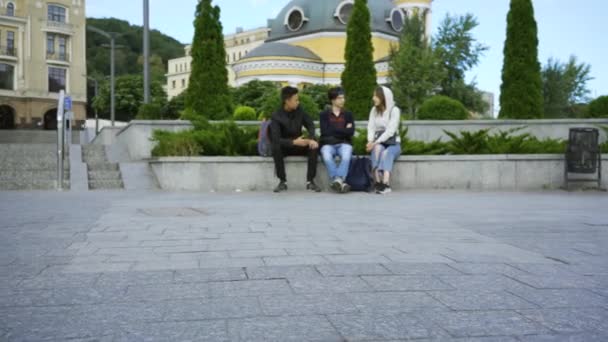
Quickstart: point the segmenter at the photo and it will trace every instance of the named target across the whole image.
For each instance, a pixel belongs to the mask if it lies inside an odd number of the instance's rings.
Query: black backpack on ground
[[[369,192],[373,187],[373,178],[372,173],[371,160],[367,157],[353,157],[350,164],[348,175],[346,179],[346,183],[351,186],[351,191],[364,191]]]

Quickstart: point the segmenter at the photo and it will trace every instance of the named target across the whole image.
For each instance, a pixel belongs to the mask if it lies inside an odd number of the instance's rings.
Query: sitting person
[[[280,192],[288,190],[285,168],[284,157],[294,155],[306,155],[308,159],[307,182],[306,189],[316,192],[320,192],[321,188],[316,185],[314,181],[317,167],[319,145],[315,138],[315,126],[313,121],[309,115],[302,110],[299,104],[298,88],[288,86],[283,88],[281,92],[282,106],[277,112],[273,113],[270,128],[270,137],[275,168],[276,175],[280,182],[274,190],[274,192]],[[308,132],[308,136],[303,138],[302,127],[304,126]]]
[[[375,91],[373,98],[374,106],[370,112],[368,124],[368,143],[365,149],[371,153],[372,171],[376,184],[376,193],[381,194],[391,193],[390,178],[394,163],[401,153],[401,140],[399,132],[399,126],[401,118],[401,112],[399,108],[395,106],[393,94],[389,88],[383,87],[378,87]]]
[[[348,172],[353,150],[352,143],[352,138],[355,132],[355,125],[353,115],[351,112],[344,110],[345,96],[342,88],[337,87],[329,90],[328,97],[331,103],[331,107],[320,114],[321,142],[321,154],[329,174],[332,189],[336,192],[342,193],[346,193],[350,191],[350,186],[345,182]],[[340,162],[336,166],[335,159],[336,156],[340,156]]]

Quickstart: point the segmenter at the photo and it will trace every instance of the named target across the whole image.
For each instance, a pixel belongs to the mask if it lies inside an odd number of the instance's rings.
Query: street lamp
[[[143,0],[143,16],[144,20],[143,37],[143,52],[144,62],[143,68],[144,76],[143,74],[144,84],[144,104],[150,103],[150,83],[149,60],[149,0]]]
[[[93,82],[94,84],[94,97],[96,98],[98,95],[98,82],[96,79],[89,76],[83,75],[84,76],[89,80]],[[96,108],[93,108],[95,116],[95,136],[97,136],[99,131],[99,123],[98,112]]]
[[[99,34],[109,39],[110,40],[111,54],[111,72],[110,79],[111,102],[110,106],[111,112],[111,126],[114,127],[115,125],[115,39],[122,34],[111,32],[107,32],[93,26],[87,25],[87,30],[89,30]]]

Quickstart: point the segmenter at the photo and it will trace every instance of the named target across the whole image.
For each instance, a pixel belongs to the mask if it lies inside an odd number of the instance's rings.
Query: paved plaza
[[[453,192],[400,192],[385,196],[362,194],[339,195],[293,192],[277,195],[269,193],[181,193],[116,191],[112,192],[0,192],[0,341],[412,341],[608,341],[608,195],[596,192],[498,193]]]

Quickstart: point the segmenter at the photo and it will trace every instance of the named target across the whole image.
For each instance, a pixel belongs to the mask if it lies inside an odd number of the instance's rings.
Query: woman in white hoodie
[[[373,98],[374,106],[371,110],[368,123],[367,152],[371,152],[371,159],[374,177],[376,182],[375,189],[377,194],[386,194],[391,192],[390,181],[390,177],[395,160],[401,155],[401,140],[399,132],[399,125],[401,118],[401,112],[399,108],[395,106],[393,93],[388,87],[378,87],[375,91]]]

